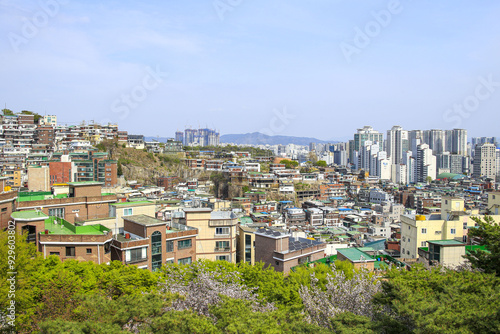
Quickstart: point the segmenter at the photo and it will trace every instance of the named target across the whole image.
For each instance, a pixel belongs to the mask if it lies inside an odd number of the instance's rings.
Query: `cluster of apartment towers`
[[[462,174],[472,173],[473,177],[483,177],[496,179],[497,175],[500,151],[496,146],[495,137],[490,137],[473,138],[472,143],[467,142],[467,130],[463,129],[443,130],[405,130],[400,126],[393,126],[388,132],[385,141],[383,133],[375,130],[370,126],[365,126],[354,133],[354,139],[346,143],[338,144],[334,152],[335,162],[340,165],[348,165],[357,170],[363,170],[372,176],[376,176],[382,180],[389,180],[393,182],[405,184],[435,180],[441,173]]]

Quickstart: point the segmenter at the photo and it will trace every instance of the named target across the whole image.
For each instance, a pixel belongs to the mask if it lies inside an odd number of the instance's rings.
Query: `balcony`
[[[230,226],[236,225],[236,218],[235,220],[227,219],[218,219],[216,220],[209,220],[208,224],[210,228],[211,227],[228,226]]]
[[[133,259],[125,262],[127,264],[132,264],[141,262],[149,260],[148,259],[148,257],[144,257],[144,258]]]
[[[217,252],[228,252],[230,251],[230,247],[215,247],[214,251]]]

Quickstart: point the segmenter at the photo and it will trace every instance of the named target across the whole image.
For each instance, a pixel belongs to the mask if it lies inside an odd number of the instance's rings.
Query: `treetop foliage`
[[[117,261],[99,265],[92,262],[61,261],[55,256],[43,257],[32,244],[26,243],[24,235],[16,239],[16,269],[18,273],[16,289],[16,331],[20,333],[232,333],[438,333],[456,332],[465,333],[500,333],[500,279],[493,274],[476,271],[455,271],[438,267],[430,270],[416,265],[410,272],[391,268],[383,277],[354,268],[350,263],[336,261],[332,267],[322,264],[312,267],[298,267],[286,277],[261,263],[254,265],[216,261],[199,260],[189,265],[168,264],[154,272],[124,265]],[[7,232],[0,232],[0,294],[5,296],[9,287],[7,283]],[[0,313],[0,333],[11,331]],[[0,310],[5,310],[8,300],[4,297],[0,302]]]

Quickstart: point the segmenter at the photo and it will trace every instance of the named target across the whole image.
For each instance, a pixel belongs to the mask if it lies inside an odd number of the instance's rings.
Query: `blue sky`
[[[75,124],[82,120],[101,122],[117,122],[121,128],[133,133],[169,137],[186,126],[218,128],[222,134],[261,131],[278,135],[310,136],[326,140],[351,138],[356,129],[368,124],[383,132],[397,124],[406,129],[448,129],[459,127],[468,129],[470,136],[500,136],[497,130],[500,118],[500,3],[496,1],[374,1],[332,0],[302,1],[218,0],[196,1],[113,1],[43,0],[38,1],[0,0],[0,103],[17,112],[25,110],[58,115],[60,123]]]

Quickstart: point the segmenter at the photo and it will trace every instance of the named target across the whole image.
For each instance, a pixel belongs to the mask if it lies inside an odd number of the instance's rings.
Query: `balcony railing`
[[[236,224],[236,220],[226,219],[221,219],[219,220],[209,220],[209,225],[210,227],[221,226],[232,226]]]
[[[149,260],[147,259],[149,258],[145,257],[143,258],[142,258],[126,261],[126,264],[132,264],[141,262]]]
[[[230,247],[215,247],[214,251],[217,252],[228,252],[230,251]]]

